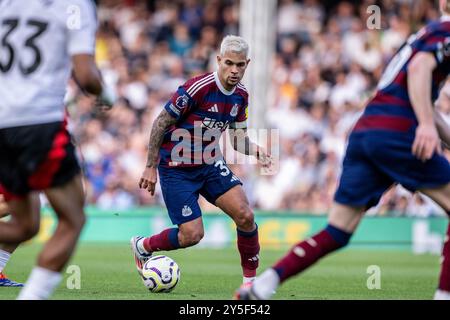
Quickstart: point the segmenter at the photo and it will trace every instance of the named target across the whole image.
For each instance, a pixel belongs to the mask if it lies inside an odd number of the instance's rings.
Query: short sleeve
[[[190,96],[186,91],[185,85],[178,87],[178,89],[167,103],[164,108],[168,113],[178,120],[180,119],[190,112],[194,104],[193,100]]]
[[[450,31],[442,28],[438,28],[432,31],[431,31],[424,36],[422,40],[421,38],[416,48],[418,50],[416,51],[432,53],[435,58],[438,65],[450,62]]]
[[[69,55],[86,54],[95,54],[95,49],[97,25],[96,8],[92,0],[73,0],[71,1],[67,1],[66,10],[67,19],[65,26],[67,30],[68,39],[67,48]]]

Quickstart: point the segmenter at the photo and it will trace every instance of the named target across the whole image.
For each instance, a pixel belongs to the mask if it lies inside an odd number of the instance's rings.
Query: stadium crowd
[[[338,179],[347,135],[373,91],[386,63],[410,33],[439,15],[430,0],[399,0],[336,2],[280,0],[274,25],[277,29],[277,46],[271,77],[270,107],[267,113],[267,127],[280,129],[279,171],[276,175],[260,176],[255,180],[251,170],[242,165],[232,165],[233,171],[242,179],[251,203],[256,209],[325,214],[331,204]],[[192,76],[215,69],[216,50],[223,35],[239,33],[239,0],[218,0],[136,1],[103,0],[98,7],[99,28],[97,46],[97,59],[106,81],[115,87],[120,100],[108,115],[91,113],[92,100],[77,91],[73,84],[67,98],[75,138],[83,159],[89,203],[104,209],[125,209],[137,206],[162,204],[160,191],[155,198],[136,187],[145,164],[149,133],[153,121],[176,88]],[[390,190],[371,214],[383,214],[426,216],[443,214],[429,200],[419,195],[413,195],[399,187]],[[377,3],[381,9],[381,29],[371,30],[366,24],[368,17],[367,6]],[[202,206],[206,211],[214,208],[202,199]],[[442,111],[450,121],[450,108]]]

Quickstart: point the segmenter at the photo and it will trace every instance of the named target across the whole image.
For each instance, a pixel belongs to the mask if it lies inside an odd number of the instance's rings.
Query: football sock
[[[257,278],[255,277],[245,277],[244,275],[243,280],[243,284],[248,283],[254,282],[253,281]]]
[[[339,229],[330,225],[328,225],[325,229],[312,237],[295,245],[288,254],[276,263],[273,268],[278,274],[280,279],[280,283],[284,282],[288,278],[297,274],[313,264],[327,254],[347,245],[350,239],[352,234]]]
[[[11,255],[9,252],[5,251],[0,249],[0,273],[2,272],[9,260]]]
[[[62,278],[61,273],[53,271],[37,266],[33,268],[33,269],[24,287],[19,294],[17,298],[19,300],[44,300],[48,299],[55,289],[59,284]]]
[[[160,251],[164,250],[165,251],[174,250],[180,248],[180,245],[178,240],[178,236],[179,228],[171,228],[165,230],[158,234],[143,239],[142,245],[146,252],[149,253],[156,251]]]
[[[439,280],[439,287],[438,285],[439,290],[448,292],[450,295],[450,224],[449,224],[446,235],[444,240],[444,244],[442,253],[441,262],[442,260],[441,267],[441,272]]]
[[[237,229],[237,243],[239,254],[240,252],[242,271],[243,269],[244,283],[246,278],[252,278],[256,276],[256,270],[259,264],[259,253],[260,249],[258,237],[258,227],[256,224],[256,229],[250,232],[245,232]]]

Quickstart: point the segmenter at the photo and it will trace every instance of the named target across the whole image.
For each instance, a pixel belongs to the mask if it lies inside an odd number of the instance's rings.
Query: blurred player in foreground
[[[97,23],[96,18],[96,9],[91,0],[66,0],[50,1],[31,0],[27,1],[0,1],[0,29],[3,36],[3,50],[0,68],[0,179],[11,216],[11,221],[0,222],[0,243],[15,246],[33,237],[39,231],[40,215],[39,191],[43,191],[58,217],[58,222],[55,232],[38,256],[37,263],[17,299],[48,299],[61,280],[61,272],[73,253],[80,233],[85,222],[84,199],[80,170],[71,139],[66,127],[64,100],[67,83],[72,71],[82,89],[98,97],[97,103],[112,106],[113,96],[104,87],[94,59]]]
[[[450,73],[450,10],[450,1],[440,0],[440,8],[443,13],[442,19],[431,23],[409,38],[407,42],[402,46],[386,68],[378,85],[376,94],[368,104],[363,114],[356,124],[349,138],[347,150],[343,163],[343,170],[338,189],[329,216],[329,224],[325,229],[310,238],[295,245],[288,254],[259,276],[253,283],[241,287],[236,293],[235,299],[269,299],[280,284],[309,267],[322,257],[347,245],[367,209],[377,204],[383,193],[394,183],[399,183],[412,192],[419,191],[433,199],[448,213],[450,213],[450,164],[442,154],[442,140],[450,146],[450,128],[433,109],[433,103],[438,97],[440,87]],[[439,284],[434,299],[450,299],[450,251],[449,230],[443,250],[443,259]]]
[[[272,162],[271,156],[261,147],[250,141],[246,130],[247,122],[248,92],[240,82],[250,61],[248,57],[248,45],[242,37],[228,36],[223,39],[217,59],[218,70],[189,80],[177,90],[153,124],[149,143],[148,160],[139,185],[154,195],[158,168],[163,196],[172,223],[178,226],[146,238],[137,236],[130,239],[138,270],[141,273],[142,264],[156,251],[183,248],[195,245],[203,238],[204,230],[198,199],[200,194],[231,217],[237,226],[237,245],[241,258],[244,283],[254,280],[259,261],[259,250],[258,229],[251,209],[238,177],[233,174],[225,162],[219,144],[221,133],[230,127],[230,137],[234,149],[244,154],[255,156],[264,167],[270,167]]]
[[[22,287],[23,284],[13,281],[7,278],[3,271],[10,258],[12,254],[16,249],[18,245],[14,244],[12,245],[6,245],[0,246],[0,287]],[[4,201],[4,197],[2,193],[2,188],[0,184],[0,219],[1,219],[9,215],[7,203]]]

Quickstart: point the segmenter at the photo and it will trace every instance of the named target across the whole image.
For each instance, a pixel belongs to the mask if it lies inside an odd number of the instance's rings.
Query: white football
[[[162,255],[152,257],[144,263],[142,271],[142,279],[145,286],[152,292],[169,292],[173,290],[179,282],[180,278],[180,270],[178,264],[174,260],[169,257]]]

